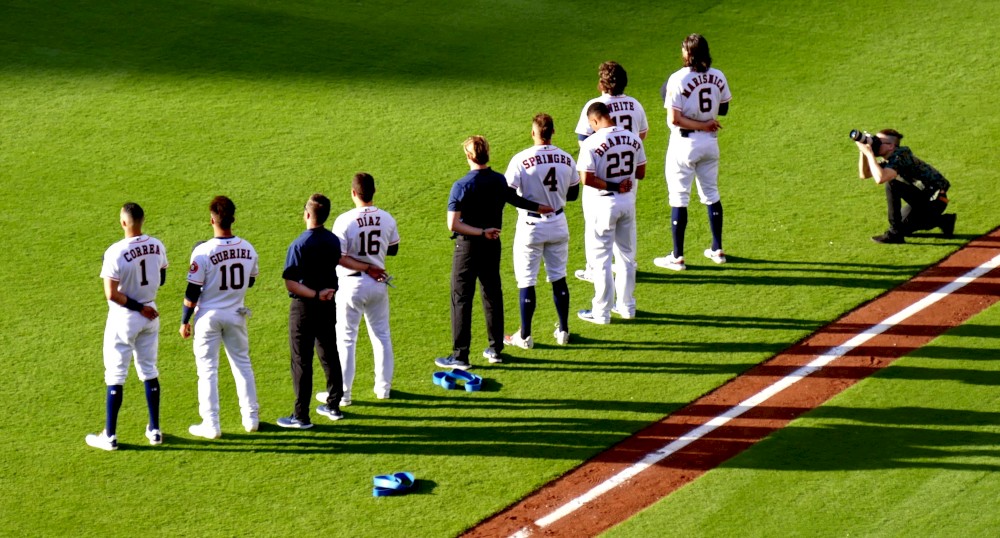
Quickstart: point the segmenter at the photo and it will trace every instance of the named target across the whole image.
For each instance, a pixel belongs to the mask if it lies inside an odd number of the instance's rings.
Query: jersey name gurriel
[[[126,251],[122,254],[123,258],[127,263],[139,257],[150,255],[160,255],[161,251],[158,244],[145,245],[136,246]]]
[[[701,73],[689,81],[682,93],[683,97],[688,97],[700,86],[708,84],[714,85],[718,88],[720,92],[724,92],[726,85],[726,80],[711,73]]]
[[[526,169],[530,168],[536,165],[545,164],[564,164],[572,167],[573,163],[572,159],[566,155],[550,153],[546,154],[541,154],[524,159],[521,164]]]
[[[607,142],[611,143],[602,142],[597,146],[594,147],[593,151],[598,156],[603,156],[605,152],[609,151],[614,147],[623,145],[631,147],[636,150],[641,150],[642,146],[640,141],[636,137],[627,135],[616,135],[607,137]]]
[[[214,266],[225,261],[235,259],[244,259],[251,260],[255,258],[249,249],[240,248],[238,249],[229,249],[218,252],[210,256],[209,260]]]

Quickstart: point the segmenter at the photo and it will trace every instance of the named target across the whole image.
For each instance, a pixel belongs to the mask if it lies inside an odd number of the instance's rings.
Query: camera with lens
[[[877,156],[882,141],[876,136],[872,135],[866,131],[861,131],[854,129],[856,130],[851,130],[849,135],[852,140],[870,145]]]

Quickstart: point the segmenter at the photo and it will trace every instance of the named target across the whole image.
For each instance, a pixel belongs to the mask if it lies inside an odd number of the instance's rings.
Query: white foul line
[[[908,318],[937,302],[992,270],[1000,266],[1000,254],[879,323],[858,334],[843,344],[835,347],[754,395],[707,422],[659,449],[648,454],[639,461],[533,523],[539,528],[544,528],[551,525],[607,492],[637,475],[646,469],[687,446],[757,406],[801,380]],[[532,534],[531,527],[524,527],[509,538],[526,538]]]

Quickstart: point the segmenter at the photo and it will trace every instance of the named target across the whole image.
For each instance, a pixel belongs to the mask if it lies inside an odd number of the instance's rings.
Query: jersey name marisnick
[[[703,73],[690,80],[682,94],[685,97],[689,97],[694,90],[703,85],[708,84],[714,85],[719,88],[720,92],[724,91],[726,84],[726,80],[711,73]]]
[[[572,167],[574,163],[569,156],[560,154],[540,154],[523,160],[521,164],[526,169],[530,168],[536,165],[545,164],[564,164]]]
[[[160,255],[161,251],[158,245],[154,244],[150,245],[143,245],[134,247],[124,252],[122,256],[126,262],[130,262],[138,257],[150,255]]]
[[[613,136],[609,136],[606,141],[612,143],[610,144],[603,142],[592,149],[597,156],[602,156],[613,147],[623,145],[632,147],[634,149],[638,150],[642,149],[641,142],[633,136],[623,135],[617,135]]]
[[[249,260],[254,258],[250,250],[240,248],[242,249],[229,249],[218,252],[210,256],[209,260],[213,265],[217,265],[222,262],[233,259],[247,259]]]

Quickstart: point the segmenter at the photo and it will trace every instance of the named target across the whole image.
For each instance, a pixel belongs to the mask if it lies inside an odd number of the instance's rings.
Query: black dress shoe
[[[877,236],[874,236],[871,238],[873,242],[884,244],[901,244],[905,243],[905,238],[901,235],[888,232]]]

